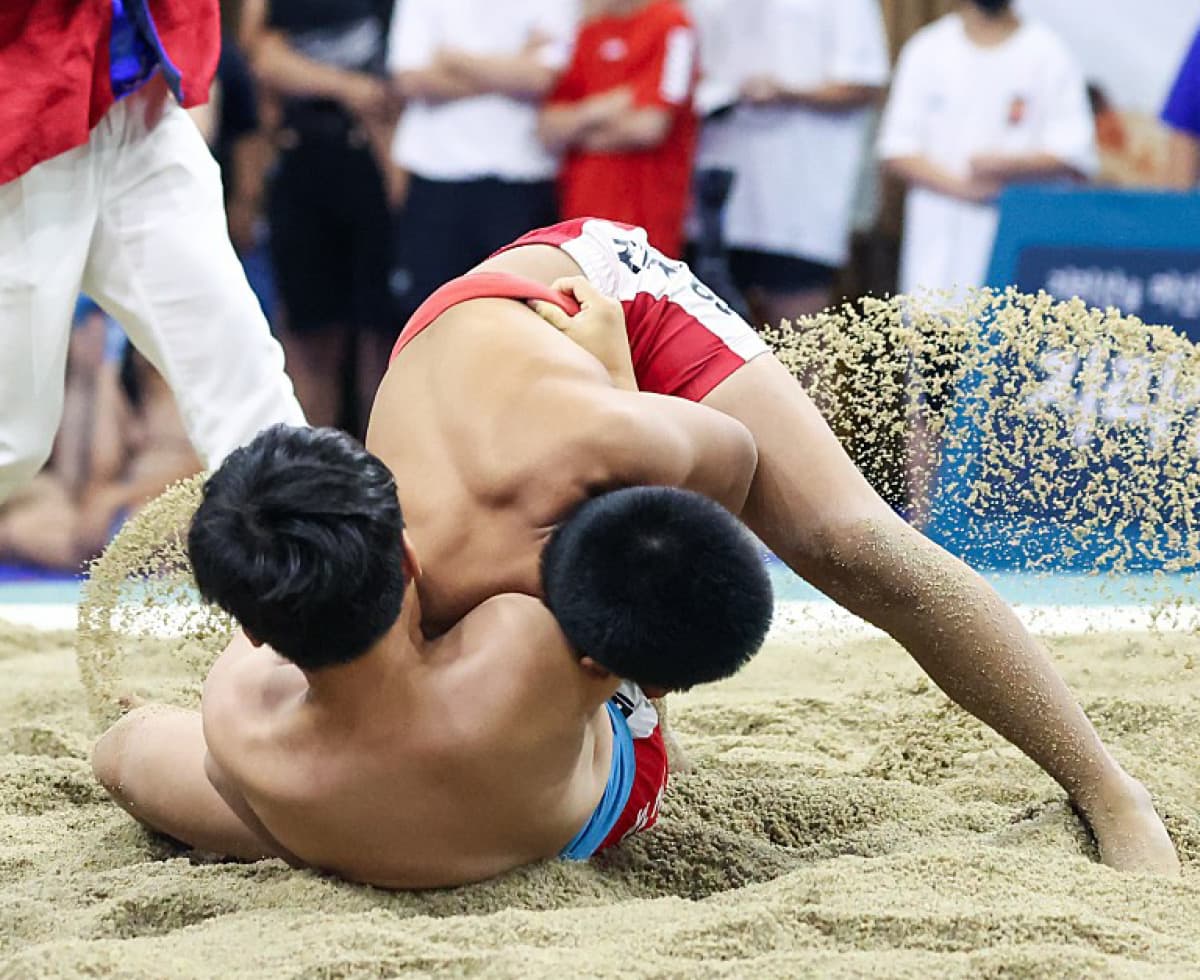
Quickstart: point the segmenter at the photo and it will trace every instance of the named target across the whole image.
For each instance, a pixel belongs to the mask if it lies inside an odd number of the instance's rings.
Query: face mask
[[[1011,7],[1012,0],[971,0],[972,3],[984,13],[990,16],[995,16],[1005,12]]]

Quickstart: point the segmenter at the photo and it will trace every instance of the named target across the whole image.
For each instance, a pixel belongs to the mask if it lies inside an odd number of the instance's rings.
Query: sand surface
[[[93,732],[69,636],[0,626],[0,977],[389,977],[393,976],[598,977],[1200,977],[1200,637],[1100,634],[1047,641],[1121,761],[1151,784],[1185,859],[1185,875],[1177,882],[1118,875],[1097,864],[1087,835],[1046,776],[941,698],[897,647],[883,640],[777,640],[738,679],[676,700],[672,717],[698,765],[674,780],[659,827],[591,865],[546,864],[476,887],[424,895],[390,894],[267,863],[251,866],[208,863],[142,831],[93,784],[86,758]],[[173,686],[147,654],[149,685]]]

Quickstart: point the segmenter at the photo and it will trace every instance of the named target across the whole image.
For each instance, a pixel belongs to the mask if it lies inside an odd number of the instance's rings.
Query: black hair
[[[587,501],[554,531],[541,556],[541,574],[545,600],[577,654],[590,657],[615,675],[646,685],[676,690],[734,675],[758,650],[766,637],[773,611],[772,585],[757,543],[728,510],[696,493],[666,487],[634,487],[601,495]]]
[[[355,660],[388,630],[399,615],[405,587],[402,540],[403,522],[393,476],[385,465],[350,436],[338,430],[277,425],[263,431],[249,445],[234,451],[205,483],[202,500],[189,529],[187,548],[200,594],[234,616],[253,639],[265,643],[303,669],[314,670]]]

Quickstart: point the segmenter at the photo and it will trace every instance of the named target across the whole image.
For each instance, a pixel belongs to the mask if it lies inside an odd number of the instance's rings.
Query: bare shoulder
[[[523,594],[509,593],[494,597],[481,604],[461,621],[455,629],[463,649],[469,651],[472,662],[496,682],[501,676],[523,694],[518,700],[540,701],[552,693],[566,703],[573,692],[586,696],[588,681],[578,659],[549,609],[539,599]]]
[[[253,657],[259,652],[240,629],[225,649],[214,662],[204,682],[202,702],[206,711],[226,710],[236,698],[246,675],[253,672],[255,666]]]
[[[205,736],[210,749],[221,763],[244,745],[249,734],[265,721],[271,707],[287,689],[304,685],[303,675],[265,647],[256,647],[239,631],[226,649],[214,663],[204,683],[201,706]]]
[[[553,615],[540,599],[520,593],[504,593],[482,603],[462,620],[457,628],[462,631],[464,636],[484,640],[488,648],[498,653],[510,653],[534,649],[536,659],[544,661],[560,659],[561,655],[570,653],[570,648]]]

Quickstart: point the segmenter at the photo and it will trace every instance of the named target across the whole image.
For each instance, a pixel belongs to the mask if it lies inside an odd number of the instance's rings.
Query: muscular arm
[[[757,465],[757,449],[749,430],[730,416],[698,404],[674,397],[612,389],[606,393],[593,420],[596,424],[580,449],[603,468],[606,482],[622,485],[659,485],[679,487],[703,494],[736,514],[743,508]]]
[[[250,861],[284,856],[279,849],[252,829],[225,800],[209,775],[220,773],[207,751],[200,713],[162,705],[148,705],[126,715],[98,740],[92,758],[94,774],[117,803],[145,826],[200,850]]]

